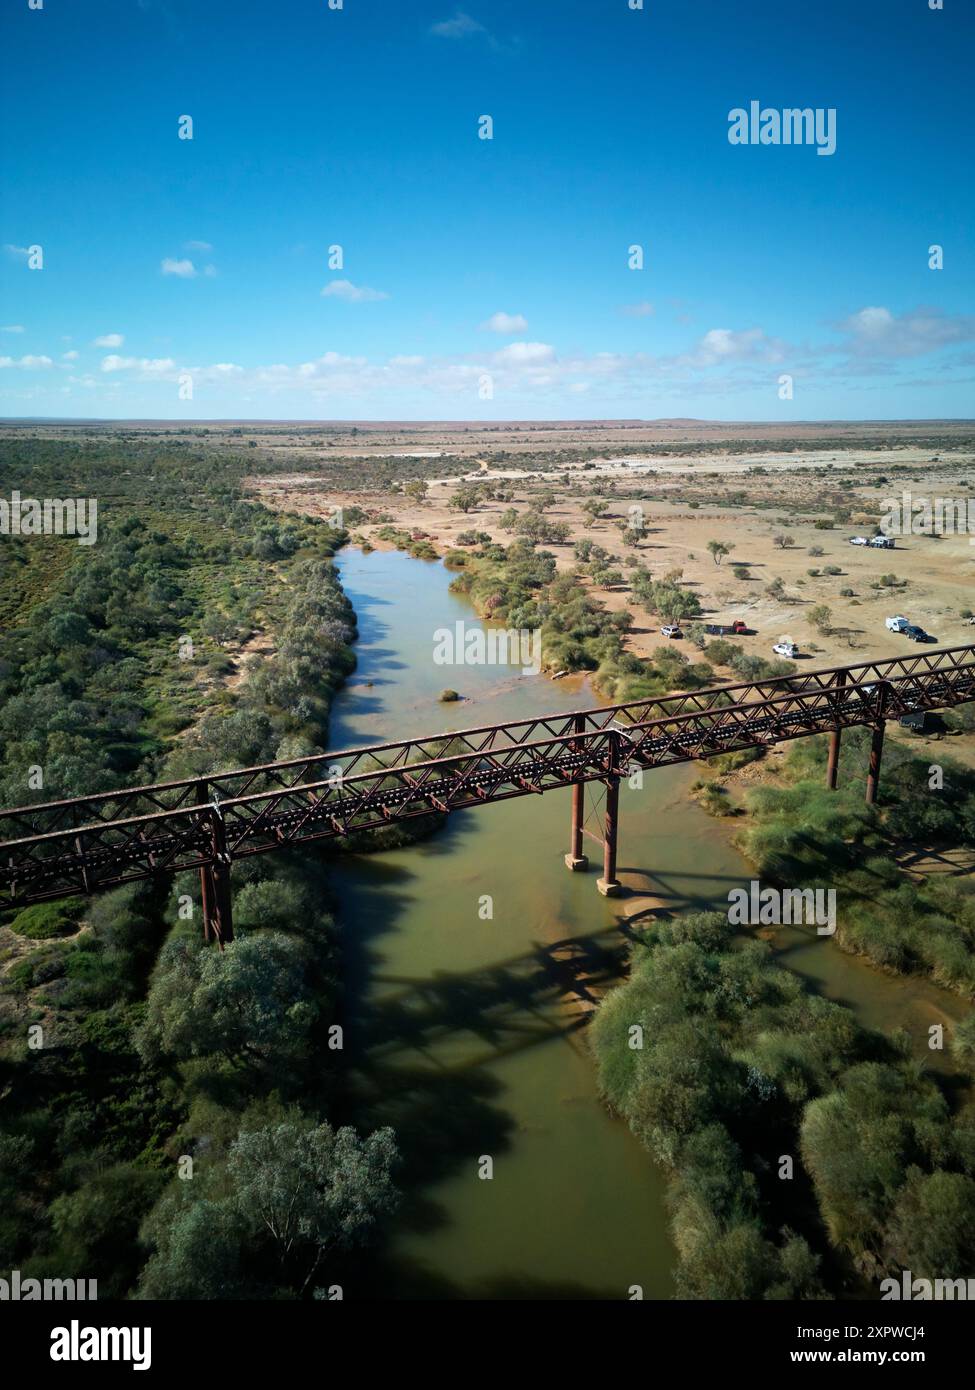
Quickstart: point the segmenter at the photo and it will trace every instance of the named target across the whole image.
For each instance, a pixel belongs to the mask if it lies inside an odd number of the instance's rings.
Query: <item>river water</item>
[[[398,851],[337,859],[333,872],[348,998],[348,1055],[355,1120],[361,1129],[392,1123],[405,1158],[399,1182],[407,1196],[382,1253],[363,1268],[361,1294],[385,1297],[525,1297],[626,1298],[635,1284],[649,1300],[670,1297],[675,1257],[668,1233],[664,1174],[600,1101],[585,1035],[591,988],[614,978],[626,948],[626,926],[651,910],[674,912],[726,905],[728,890],[752,876],[722,828],[686,795],[695,771],[680,766],[646,774],[642,790],[621,788],[619,870],[628,897],[605,901],[596,891],[600,847],[590,844],[591,871],[572,875],[562,861],[568,848],[570,792],[529,796],[454,815],[431,839]],[[335,749],[599,704],[580,677],[554,682],[506,667],[440,667],[432,661],[436,628],[478,621],[467,601],[448,592],[451,575],[442,565],[395,552],[346,550],[338,559],[343,584],[359,618],[358,669],[333,706],[330,745]],[[926,983],[885,977],[811,932],[790,929],[775,937],[783,961],[823,993],[849,1005],[868,1027],[907,1027],[922,1050],[929,1023],[962,1016],[962,1002]],[[466,697],[451,705],[436,699],[446,685]],[[586,789],[597,830],[598,792]]]

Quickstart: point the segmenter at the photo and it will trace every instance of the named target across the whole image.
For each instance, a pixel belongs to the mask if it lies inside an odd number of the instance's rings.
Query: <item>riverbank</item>
[[[333,869],[343,919],[356,923],[346,940],[354,1116],[366,1123],[392,1122],[403,1137],[410,1194],[383,1259],[363,1272],[363,1291],[392,1288],[406,1296],[495,1296],[515,1288],[560,1296],[619,1296],[620,1281],[645,1282],[646,1297],[669,1297],[674,1285],[638,1251],[653,1249],[667,1272],[678,1262],[670,1243],[666,1175],[624,1144],[619,1124],[602,1109],[582,1028],[601,1000],[614,1000],[631,945],[660,923],[725,903],[730,887],[747,882],[753,871],[733,847],[725,825],[707,816],[688,795],[694,769],[673,767],[645,775],[643,787],[622,787],[619,872],[625,895],[609,903],[594,892],[594,874],[567,874],[561,861],[568,839],[568,797],[526,798],[453,818],[425,844],[368,859],[342,858]],[[340,556],[341,578],[360,616],[359,671],[333,709],[332,747],[380,740],[392,732],[425,733],[550,712],[556,707],[550,682],[503,669],[470,668],[464,705],[438,704],[443,675],[430,658],[435,627],[471,619],[466,597],[448,589],[449,572],[391,549],[366,555],[353,549]],[[884,976],[806,929],[785,929],[771,944],[775,959],[825,1003],[852,1004],[863,1026],[892,1032],[904,1024],[921,1055],[930,1023],[960,1002],[921,982]],[[492,1155],[504,1195],[504,1215],[475,1171],[479,1155]],[[574,676],[570,703],[575,709],[595,700],[586,680]],[[584,1269],[593,1277],[568,1294],[567,1272]],[[595,831],[599,797],[590,792],[585,808]],[[592,1227],[579,1205],[583,1195],[598,1220]],[[516,1249],[510,1244],[512,1218],[522,1233]],[[452,1111],[456,1119],[445,1128],[433,1118]],[[479,915],[486,895],[494,916]]]
[[[7,913],[0,949],[9,955],[0,986],[4,1103],[0,1150],[0,1263],[40,1277],[92,1277],[108,1296],[173,1298],[300,1297],[321,1253],[305,1238],[282,1256],[241,1191],[252,1148],[266,1143],[274,1164],[292,1163],[301,1149],[314,1149],[319,1173],[330,1169],[335,1136],[329,1125],[340,1074],[332,1049],[339,993],[338,932],[328,912],[323,859],[312,851],[248,861],[233,868],[236,939],[224,952],[202,945],[198,874],[134,884],[97,896]],[[6,739],[0,778],[22,779],[26,759],[44,768],[43,799],[160,778],[190,776],[322,750],[333,694],[354,666],[354,618],[331,559],[343,536],[318,525],[275,517],[228,491],[209,497],[210,476],[182,461],[171,484],[191,492],[171,514],[154,514],[150,498],[169,461],[129,459],[125,477],[142,489],[130,515],[115,520],[97,553],[87,554],[20,628],[4,636],[0,675],[0,716],[32,744]],[[362,1206],[378,1215],[392,1200],[388,1177],[396,1152],[389,1135],[341,1139]],[[274,658],[253,661],[241,682],[231,658],[256,630],[271,634]],[[35,675],[40,662],[47,676],[39,704]],[[292,1176],[312,1201],[308,1171]]]
[[[826,738],[797,741],[763,768],[764,759],[739,766],[735,757],[713,759],[702,786],[702,799],[764,881],[782,886],[801,885],[833,892],[838,906],[834,944],[884,972],[904,978],[925,977],[969,1003],[975,998],[975,890],[971,847],[975,830],[975,775],[942,753],[938,763],[904,745],[887,742],[878,806],[870,809],[863,804],[863,782],[869,751],[869,731],[849,730],[844,734],[836,792],[825,789]]]

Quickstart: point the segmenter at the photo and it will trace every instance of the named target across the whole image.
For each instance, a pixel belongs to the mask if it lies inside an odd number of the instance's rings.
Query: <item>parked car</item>
[[[849,538],[849,542],[851,545],[864,546],[868,545],[868,538],[864,536],[855,536]]]
[[[911,625],[908,619],[902,615],[898,615],[891,617],[886,617],[885,624],[887,629],[894,632],[902,632]]]
[[[918,642],[927,642],[936,640],[922,628],[916,625],[910,624],[902,630],[902,635],[906,636],[911,640]]]
[[[668,638],[674,639],[678,639],[682,638],[683,634],[679,625],[670,624],[672,625],[666,625],[661,628],[661,635]]]
[[[705,624],[705,634],[716,636],[739,635],[747,635],[751,631],[743,620],[739,619],[729,625],[719,624]]]
[[[868,543],[871,547],[880,548],[886,548],[890,549],[895,548],[895,541],[893,537],[889,537],[885,535],[876,535],[870,539]]]
[[[799,655],[799,648],[795,643],[788,641],[782,641],[775,644],[772,649],[774,653],[788,659],[796,659]]]

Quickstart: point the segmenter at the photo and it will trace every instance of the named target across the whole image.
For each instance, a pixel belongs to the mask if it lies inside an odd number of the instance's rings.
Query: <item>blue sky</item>
[[[10,1],[3,16],[0,245],[0,414],[132,418],[472,419],[689,416],[728,419],[971,417],[975,360],[971,72],[975,18],[965,0],[932,11],[927,0],[671,0],[509,0],[344,0],[341,11],[315,0],[44,0],[41,11]],[[836,152],[821,156],[814,145],[731,145],[728,113],[755,100],[764,108],[835,109]],[[644,269],[629,269],[628,247],[644,247]],[[928,268],[932,244],[944,246],[944,269]],[[480,116],[493,117],[493,140],[478,139]],[[177,138],[182,115],[193,117],[193,140]],[[43,269],[29,269],[29,247],[43,247]],[[342,246],[342,269],[328,268],[331,245]],[[793,378],[793,399],[782,399],[781,376]]]

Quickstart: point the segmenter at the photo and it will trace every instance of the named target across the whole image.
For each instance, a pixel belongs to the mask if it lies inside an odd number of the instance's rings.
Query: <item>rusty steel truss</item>
[[[607,788],[602,892],[618,891],[615,869],[619,780],[633,772],[823,733],[831,734],[827,781],[835,788],[841,730],[864,725],[873,730],[866,799],[876,799],[885,721],[918,711],[945,708],[975,700],[975,646],[966,646],[765,681],[740,683],[623,704],[417,738],[73,799],[0,811],[0,908],[98,891],[161,874],[200,870],[205,936],[223,943],[233,938],[229,867],[238,859],[308,842],[344,839],[357,832],[433,813],[444,813],[571,786],[573,790],[570,868],[582,868],[582,789],[586,782],[602,782]]]

